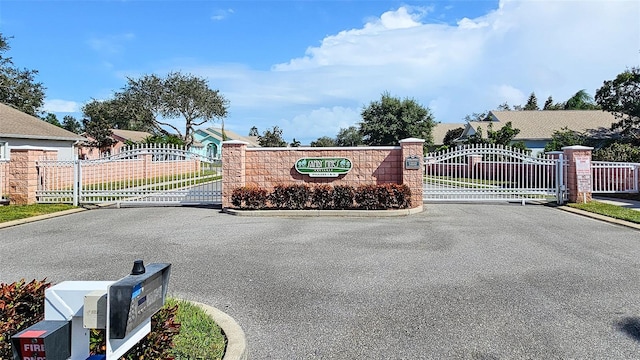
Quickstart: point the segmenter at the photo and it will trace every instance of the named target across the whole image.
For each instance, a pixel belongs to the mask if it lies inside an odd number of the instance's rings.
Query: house
[[[0,160],[10,158],[10,150],[19,149],[31,149],[52,150],[57,151],[57,156],[58,160],[74,160],[76,153],[76,146],[81,142],[86,140],[84,137],[66,130],[4,104],[0,104]]]
[[[223,136],[222,133],[222,129],[211,127],[204,129],[197,129],[194,133],[194,142],[191,147],[191,151],[200,155],[209,157],[220,158],[221,156]],[[238,140],[247,142],[249,147],[260,147],[256,136],[242,136],[232,131],[224,129],[224,132],[226,136],[226,140]]]
[[[532,150],[533,155],[544,151],[545,145],[551,141],[554,132],[567,128],[574,131],[592,134],[598,136],[606,136],[611,134],[611,124],[618,121],[611,113],[599,110],[550,110],[548,111],[490,111],[487,117],[487,121],[471,121],[466,124],[463,133],[457,142],[462,142],[468,137],[476,133],[479,127],[486,137],[488,125],[492,124],[493,131],[498,130],[505,124],[511,122],[513,128],[521,131],[514,137],[513,142],[523,142],[527,148]]]
[[[437,123],[432,129],[433,148],[436,149],[444,145],[444,140],[448,131],[460,128],[465,128],[465,123]]]
[[[122,148],[130,142],[137,143],[144,141],[148,137],[153,136],[149,132],[137,131],[117,129],[110,129],[112,134],[111,139],[113,140],[113,144],[107,149],[101,149],[87,145],[88,143],[94,140],[91,136],[84,134],[88,140],[79,149],[78,156],[82,159],[96,159],[113,154],[119,153]]]

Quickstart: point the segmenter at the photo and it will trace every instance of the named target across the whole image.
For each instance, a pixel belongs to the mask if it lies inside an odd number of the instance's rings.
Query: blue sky
[[[106,99],[126,84],[126,78],[179,71],[203,77],[231,103],[224,126],[244,135],[255,125],[261,132],[276,125],[283,129],[285,140],[297,139],[306,144],[322,136],[335,136],[340,128],[358,124],[362,109],[385,92],[401,98],[412,98],[430,109],[438,122],[462,122],[466,114],[490,110],[502,103],[523,104],[533,90],[541,105],[550,94],[557,101],[563,101],[582,88],[593,96],[598,87],[627,68],[640,65],[640,2],[631,0],[479,1],[362,1],[358,0],[258,1],[152,1],[142,0],[102,1],[98,0],[64,1],[0,0],[0,33],[11,37],[9,54],[18,66],[40,71],[37,79],[47,88],[45,111],[82,118],[81,106],[92,99]]]

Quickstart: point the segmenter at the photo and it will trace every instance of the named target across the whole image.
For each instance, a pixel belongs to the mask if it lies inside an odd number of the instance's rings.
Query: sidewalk
[[[615,198],[608,198],[604,196],[593,197],[593,200],[600,202],[628,208],[633,210],[640,211],[640,201],[634,200]]]

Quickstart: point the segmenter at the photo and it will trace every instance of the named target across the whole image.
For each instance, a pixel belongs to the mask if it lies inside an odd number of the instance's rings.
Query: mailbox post
[[[125,353],[151,331],[150,318],[164,305],[170,273],[171,264],[166,263],[149,265],[145,268],[142,260],[136,260],[131,274],[117,281],[66,281],[45,290],[45,320],[38,323],[12,336],[13,360],[84,360],[89,359],[89,336],[91,328],[102,328],[106,330],[107,350],[106,355],[90,357],[90,359],[117,359]]]
[[[150,318],[164,305],[170,273],[171,264],[150,264],[145,268],[141,261],[135,263],[131,274],[125,277],[109,286],[107,300],[107,355],[106,359],[117,359],[150,332]]]

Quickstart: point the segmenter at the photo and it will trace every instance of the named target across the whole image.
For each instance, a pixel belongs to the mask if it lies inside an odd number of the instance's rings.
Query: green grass
[[[166,306],[172,306],[178,303],[178,310],[176,316],[176,322],[181,323],[180,332],[173,338],[175,346],[172,351],[172,354],[176,360],[197,359],[205,359],[210,360],[217,359],[221,359],[224,355],[226,344],[226,339],[220,328],[202,308],[187,301],[168,298],[166,302]]]
[[[592,201],[588,203],[582,203],[568,204],[568,206],[574,208],[598,214],[618,219],[636,223],[640,223],[640,211],[630,209],[615,205],[609,204],[604,203],[596,201]]]
[[[104,190],[102,189],[116,190],[139,187],[148,187],[155,184],[161,184],[153,188],[167,190],[172,189],[187,185],[192,185],[219,180],[223,177],[213,172],[207,172],[205,173],[195,173],[176,175],[170,175],[141,179],[124,180],[111,182],[97,183],[83,185],[83,190]]]
[[[467,185],[471,184],[474,185],[497,186],[508,184],[511,184],[511,182],[485,179],[463,178],[458,177],[442,176],[423,176],[424,182],[428,184],[437,184],[452,185],[463,184]]]
[[[48,214],[75,208],[74,206],[66,204],[35,204],[33,205],[18,205],[0,206],[0,223],[9,221],[22,219],[35,216]]]

